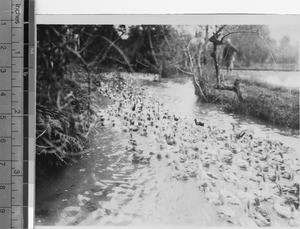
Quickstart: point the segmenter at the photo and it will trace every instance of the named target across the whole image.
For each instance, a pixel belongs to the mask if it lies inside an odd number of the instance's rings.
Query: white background
[[[221,13],[254,13],[259,14],[263,13],[272,14],[300,14],[300,7],[299,0],[205,0],[207,1],[201,0],[148,0],[35,0],[36,6],[36,14],[162,14],[172,14],[176,13],[178,14]]]

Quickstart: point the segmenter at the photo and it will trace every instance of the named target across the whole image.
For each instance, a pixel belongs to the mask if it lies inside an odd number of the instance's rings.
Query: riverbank
[[[272,124],[290,129],[294,131],[299,131],[299,88],[290,88],[282,86],[276,86],[254,80],[255,79],[245,79],[236,75],[232,77],[226,77],[226,85],[233,85],[235,79],[239,78],[240,80],[241,90],[244,101],[240,102],[238,101],[235,93],[231,91],[223,91],[212,89],[207,91],[210,102],[221,104],[227,111],[258,118],[264,121]]]
[[[235,69],[240,70],[259,71],[299,71],[299,63],[291,64],[282,64],[278,63],[276,64],[272,63],[258,64],[252,64],[249,66],[244,66],[246,65],[242,62],[237,61],[235,64]]]

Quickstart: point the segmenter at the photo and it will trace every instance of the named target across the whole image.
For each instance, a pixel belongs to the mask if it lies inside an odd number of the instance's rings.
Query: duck
[[[215,205],[221,205],[222,203],[221,198],[220,200],[220,195],[217,193],[212,191],[212,187],[210,186],[206,187],[204,190],[204,194],[207,199],[208,199],[209,203],[211,203]]]
[[[195,117],[194,121],[196,125],[200,126],[204,126],[204,123],[200,121],[198,121]]]
[[[206,191],[205,190],[207,187],[212,188],[213,188],[213,186],[211,182],[209,181],[211,180],[206,179],[202,179],[204,180],[197,179],[197,184],[198,188],[202,191]]]
[[[249,210],[249,206],[254,203],[255,199],[255,196],[249,192],[248,193],[248,188],[246,187],[244,187],[244,190],[239,190],[236,192],[236,196],[238,197],[241,202],[242,202],[247,206],[246,211]]]
[[[253,227],[257,227],[257,225],[255,221],[251,218],[249,217],[249,213],[247,212],[243,214],[238,218],[238,222],[240,226]]]
[[[263,227],[271,226],[271,216],[269,212],[267,211],[266,211],[259,206],[256,206],[251,212],[249,215],[255,222],[258,226]]]
[[[291,226],[298,227],[300,226],[300,213],[298,209],[297,211],[293,205],[292,207],[292,216],[290,220],[289,219],[289,223]]]
[[[279,215],[284,217],[288,219],[292,218],[292,208],[291,206],[283,205],[282,206],[282,202],[283,202],[279,196],[273,195],[272,199],[276,202],[274,203],[273,207],[275,210]]]
[[[248,135],[250,139],[253,139],[254,132],[253,128],[249,127],[251,128],[247,128],[239,131],[236,129],[236,125],[233,123],[231,123],[232,127],[232,129],[235,135],[234,134],[235,139],[240,139],[247,135],[247,137]]]
[[[209,179],[208,175],[207,174],[207,173],[203,167],[202,163],[201,162],[200,160],[198,163],[198,165],[197,176],[198,180],[202,180]]]
[[[234,194],[227,190],[223,189],[220,190],[220,195],[221,199],[224,203],[225,204],[237,205],[241,205],[241,202],[238,197],[237,198]]]
[[[228,182],[230,182],[234,184],[238,181],[238,179],[235,173],[229,170],[225,170],[222,174],[223,179]]]
[[[238,223],[236,219],[236,214],[232,209],[232,208],[227,205],[222,205],[217,208],[217,211],[220,217],[221,218],[225,220],[234,224],[237,224]]]

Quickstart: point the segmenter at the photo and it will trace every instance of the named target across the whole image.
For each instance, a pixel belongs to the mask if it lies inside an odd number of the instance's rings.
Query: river
[[[263,82],[276,86],[283,86],[293,88],[299,88],[300,86],[300,72],[298,71],[259,71],[239,70],[234,70],[232,75],[237,75],[242,78],[246,79],[250,79],[250,80]],[[225,70],[224,73],[225,75]]]
[[[134,132],[132,135],[117,128],[112,128],[106,125],[99,125],[96,133],[91,140],[91,151],[79,160],[74,162],[64,169],[59,169],[46,176],[44,180],[38,183],[36,189],[36,215],[35,222],[37,226],[42,225],[144,225],[211,226],[223,226],[242,225],[229,220],[220,219],[218,212],[218,206],[211,204],[200,190],[195,178],[183,179],[174,179],[174,172],[169,164],[169,160],[160,159],[159,155],[152,157],[145,157],[145,163],[133,163],[133,159],[131,147],[137,145],[139,150],[145,155],[150,155],[160,147],[159,138],[154,139],[150,134],[146,137]],[[224,131],[232,132],[232,122],[240,129],[250,127],[254,130],[254,137],[262,139],[282,142],[286,146],[295,149],[299,149],[299,136],[291,134],[288,130],[273,127],[253,118],[243,117],[224,112],[221,108],[215,105],[203,104],[197,101],[192,82],[184,79],[179,82],[172,80],[167,80],[157,83],[147,79],[141,79],[137,81],[148,96],[160,102],[173,115],[190,123],[196,118],[204,123],[205,128],[217,128],[220,132]],[[276,223],[281,226],[287,226],[287,222],[277,217]],[[184,131],[186,127],[182,126],[180,130]],[[230,190],[232,186],[225,186]],[[238,213],[239,208],[235,207]]]

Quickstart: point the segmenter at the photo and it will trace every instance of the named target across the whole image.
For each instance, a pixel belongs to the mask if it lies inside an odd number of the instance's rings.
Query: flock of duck
[[[115,102],[108,109],[99,111],[99,125],[104,125],[115,128],[129,135],[130,139],[127,148],[131,153],[133,163],[151,163],[151,160],[164,160],[171,169],[171,175],[173,179],[183,180],[194,179],[200,191],[211,205],[215,207],[220,219],[241,226],[278,226],[282,225],[299,226],[300,222],[299,202],[300,168],[299,152],[285,146],[280,142],[256,138],[255,133],[250,129],[240,130],[233,124],[232,131],[226,131],[203,122],[198,118],[191,120],[171,114],[160,101],[147,95],[144,87],[122,78],[122,84],[120,79],[112,80],[98,88],[100,93],[110,97]],[[149,150],[139,148],[136,139],[140,137],[155,139],[155,145]]]

